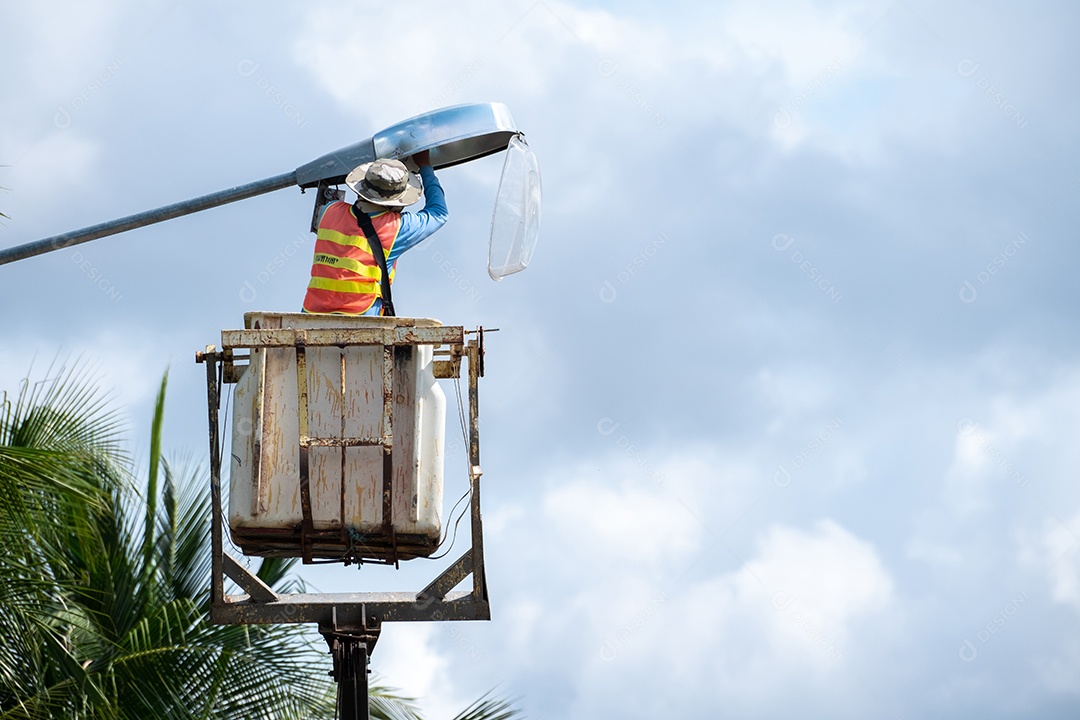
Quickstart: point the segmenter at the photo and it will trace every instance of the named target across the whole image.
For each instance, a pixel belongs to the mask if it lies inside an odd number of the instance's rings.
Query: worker
[[[394,279],[396,262],[402,253],[420,243],[444,225],[448,216],[443,191],[430,164],[429,151],[424,151],[411,157],[408,165],[400,160],[382,159],[360,165],[347,176],[345,184],[358,195],[353,205],[339,200],[326,206],[319,221],[310,281],[303,305],[303,312],[357,315],[393,315],[392,302],[385,303],[381,263],[390,270],[385,289]],[[367,237],[373,231],[377,236],[386,262],[380,263]],[[426,201],[423,209],[414,213],[401,210],[420,199],[421,193]]]

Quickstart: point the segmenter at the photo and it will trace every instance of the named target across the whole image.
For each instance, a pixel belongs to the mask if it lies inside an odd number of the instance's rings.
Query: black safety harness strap
[[[353,212],[371,247],[372,254],[376,260],[381,272],[381,283],[382,315],[391,317],[395,316],[391,293],[391,283],[385,253],[378,235],[368,214],[361,210],[358,206],[354,205]]]

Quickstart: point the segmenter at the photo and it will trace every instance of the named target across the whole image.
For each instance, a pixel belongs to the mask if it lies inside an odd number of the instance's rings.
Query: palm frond
[[[165,371],[161,381],[155,404],[150,437],[150,453],[145,502],[145,516],[142,552],[143,583],[148,592],[152,592],[151,577],[154,573],[154,533],[157,522],[158,482],[158,473],[161,459],[162,433],[164,414],[164,404],[169,372]]]
[[[297,558],[271,557],[266,557],[261,559],[260,565],[256,574],[263,582],[272,587],[276,586],[283,581],[296,563]]]
[[[158,519],[157,560],[163,591],[169,599],[191,599],[203,606],[210,601],[208,593],[211,562],[208,541],[210,530],[209,482],[204,473],[188,459],[162,462],[163,478],[162,504]]]
[[[0,539],[8,546],[18,546],[17,538],[28,536],[39,541],[53,526],[55,511],[62,506],[104,508],[108,501],[100,480],[114,481],[123,476],[116,467],[123,454],[119,453],[117,416],[106,409],[104,397],[87,386],[87,368],[78,365],[68,368],[54,365],[48,369],[52,378],[37,382],[24,381],[14,399],[6,393],[0,394],[0,508]]]
[[[503,697],[492,697],[490,691],[456,716],[453,720],[511,720],[522,716],[520,710],[514,707],[516,700]]]
[[[374,720],[423,720],[415,699],[394,688],[387,686],[380,681],[376,680],[369,684],[369,715]]]

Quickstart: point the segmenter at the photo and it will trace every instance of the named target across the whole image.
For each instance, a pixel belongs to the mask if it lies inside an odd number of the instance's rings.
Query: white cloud
[[[1051,596],[1055,602],[1070,605],[1080,614],[1080,511],[1063,521],[1056,518],[1046,520],[1040,530],[1032,532],[1021,538],[1020,558],[1043,571],[1050,587]]]
[[[820,620],[825,629],[831,629],[841,635],[846,634],[846,624],[850,618],[869,612],[878,612],[886,608],[892,597],[893,584],[871,544],[856,537],[831,520],[818,522],[811,532],[780,526],[771,528],[761,543],[758,557],[740,570],[736,584],[746,591],[739,594],[751,598],[760,588],[777,588],[770,596],[774,605],[792,602]]]
[[[539,112],[544,105],[576,113],[589,106],[594,112],[575,123],[578,132],[622,135],[628,129],[614,119],[665,121],[670,117],[692,122],[719,117],[754,136],[777,131],[766,118],[747,111],[766,101],[778,106],[807,91],[807,86],[848,67],[859,53],[863,41],[850,14],[840,10],[823,13],[806,2],[780,12],[749,3],[711,8],[686,27],[657,24],[653,19],[584,8],[558,1],[493,5],[476,1],[425,7],[425,26],[416,27],[414,6],[389,7],[379,10],[378,26],[402,28],[396,32],[368,33],[343,43],[338,28],[372,21],[371,8],[326,6],[310,11],[292,50],[297,62],[340,104],[378,126],[436,107],[470,101],[498,100]],[[805,121],[796,117],[797,127],[776,135],[777,141],[793,145],[809,132]],[[771,77],[775,65],[780,77]],[[595,123],[606,116],[611,122]]]
[[[1073,430],[1080,421],[1080,373],[1069,364],[1044,367],[1034,373],[1017,375],[1015,363],[1040,364],[1042,359],[1010,357],[1006,367],[999,367],[1005,359],[995,352],[975,358],[970,365],[975,376],[963,391],[965,395],[981,383],[993,390],[971,395],[964,414],[956,419],[952,459],[941,494],[946,507],[960,519],[1001,507],[1006,498],[1029,501],[1036,500],[1055,514],[1058,529],[1074,523],[1063,519],[1080,507],[1080,497],[1069,469],[1080,464],[1080,450],[1072,440]],[[1037,522],[1042,523],[1046,517],[1040,513]],[[1003,372],[1007,377],[994,377]],[[1057,542],[1048,540],[1048,546]]]
[[[785,4],[782,10],[773,5],[745,2],[733,5],[723,22],[727,32],[750,60],[757,62],[780,60],[789,81],[789,89],[796,91],[811,81],[823,70],[836,64],[847,65],[859,54],[864,43],[861,31],[856,27],[850,11],[836,4],[826,12],[821,3],[795,2]]]
[[[559,656],[579,670],[580,679],[572,689],[574,717],[627,716],[649,711],[631,689],[675,682],[700,707],[767,708],[786,695],[777,686],[791,686],[827,704],[850,685],[852,663],[858,663],[886,633],[867,629],[895,610],[894,582],[874,546],[830,519],[806,527],[776,523],[753,532],[755,550],[732,568],[734,536],[729,534],[760,491],[761,473],[755,462],[713,448],[641,446],[632,453],[610,457],[600,466],[580,466],[551,470],[538,512],[515,508],[496,513],[500,532],[489,536],[500,623],[507,627],[493,652],[529,672],[542,673]],[[616,442],[622,427],[605,436]]]
[[[704,610],[712,603],[712,612],[688,612],[686,617],[707,618],[699,627],[710,642],[723,647],[723,635],[733,631],[734,624],[746,622],[764,633],[762,648],[767,648],[780,665],[824,667],[822,660],[841,660],[850,644],[852,623],[862,616],[884,612],[893,601],[893,582],[872,545],[848,532],[831,520],[824,520],[808,531],[786,526],[770,527],[759,541],[758,554],[733,573],[698,586],[690,594],[689,604]],[[692,633],[692,626],[685,627],[688,638]]]
[[[388,30],[382,32],[370,27],[372,19],[371,7],[328,5],[311,9],[293,48],[294,58],[311,72],[319,84],[345,107],[381,127],[432,108],[424,99],[438,100],[438,105],[452,105],[473,96],[482,76],[495,64],[517,63],[522,73],[517,79],[521,85],[540,82],[539,68],[527,59],[532,49],[512,43],[499,44],[493,57],[489,47],[498,43],[502,34],[513,31],[520,18],[520,10],[510,5],[473,3],[453,5],[433,4],[424,9],[424,23],[416,23],[417,7],[388,5],[378,10],[377,25]],[[340,28],[368,26],[368,31],[342,37]]]
[[[605,645],[589,664],[580,688],[582,717],[610,702],[629,713],[629,702],[614,700],[616,688],[675,682],[696,706],[731,708],[740,713],[756,707],[765,712],[788,701],[790,693],[812,698],[815,707],[835,707],[840,716],[857,716],[857,712],[831,699],[840,697],[852,681],[851,669],[865,653],[873,651],[877,633],[867,633],[868,621],[881,619],[894,608],[893,580],[870,543],[855,536],[829,519],[806,530],[779,524],[768,529],[760,536],[756,554],[737,570],[697,582],[664,587],[661,591],[639,597],[636,609],[628,615],[615,608],[608,617]],[[670,714],[686,714],[676,700]]]
[[[581,481],[553,489],[544,499],[543,510],[561,537],[572,544],[590,548],[590,552],[602,557],[652,564],[674,557],[684,556],[699,547],[701,530],[698,519],[680,502],[658,489],[635,488],[627,482],[616,488]]]

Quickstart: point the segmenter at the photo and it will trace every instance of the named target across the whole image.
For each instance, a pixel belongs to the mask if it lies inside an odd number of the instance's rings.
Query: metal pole
[[[367,675],[368,649],[364,642],[349,638],[341,642],[341,654],[342,658],[341,675],[338,683],[339,720],[369,720],[368,679]]]
[[[320,632],[328,644],[333,660],[332,675],[337,685],[336,714],[338,720],[369,720],[369,690],[368,667],[369,658],[381,631],[379,626],[370,627],[334,628],[320,626]]]
[[[196,362],[203,362],[206,366],[208,407],[210,459],[211,479],[211,509],[212,568],[211,607],[215,608],[224,602],[223,581],[223,545],[221,513],[221,466],[218,413],[220,405],[220,389],[217,382],[217,371],[220,357],[213,345],[206,346],[206,352],[196,354]]]
[[[9,263],[144,226],[277,190],[296,184],[296,170],[291,172],[148,211],[36,241],[0,251],[0,265]]]
[[[484,347],[484,328],[477,328],[477,339],[469,343],[468,369],[469,373],[469,422],[471,513],[473,596],[474,602],[487,602],[487,588],[484,573],[484,553],[480,504],[480,479],[481,475],[480,456],[480,442],[478,381],[482,374]]]

